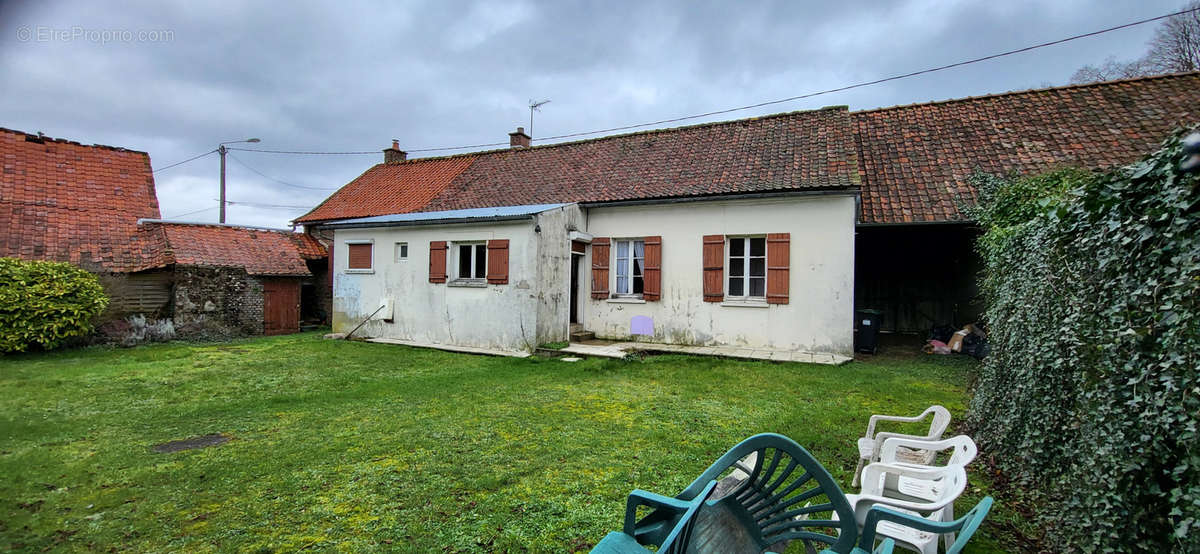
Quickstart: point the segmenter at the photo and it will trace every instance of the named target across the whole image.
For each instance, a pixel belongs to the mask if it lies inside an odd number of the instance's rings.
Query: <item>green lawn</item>
[[[0,549],[180,551],[370,550],[433,551],[585,551],[609,530],[620,528],[625,494],[636,487],[673,495],[729,447],[753,433],[771,431],[789,435],[810,450],[847,489],[855,462],[855,442],[872,413],[914,414],[937,402],[962,418],[972,363],[959,357],[890,358],[838,367],[666,356],[631,361],[530,359],[522,360],[465,355],[387,345],[322,340],[314,333],[213,345],[172,344],[126,349],[87,349],[4,357],[0,367]],[[211,433],[228,433],[234,440],[220,446],[167,454],[152,452],[154,444]],[[977,552],[993,549],[1007,517],[1002,510],[974,544]],[[972,472],[972,489],[959,510],[966,510],[987,488]]]

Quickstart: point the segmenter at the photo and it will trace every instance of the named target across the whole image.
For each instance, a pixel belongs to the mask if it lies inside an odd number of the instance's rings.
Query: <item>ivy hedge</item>
[[[95,275],[67,263],[43,261],[28,261],[11,258],[0,258],[0,353],[24,351],[34,346],[48,349],[56,347],[68,339],[85,335],[91,330],[93,319],[101,313],[108,304],[108,298]]]
[[[1135,164],[1107,174],[1065,170],[1030,178],[975,177],[980,202],[972,215],[985,229],[977,245],[987,267],[982,284],[993,352],[983,364],[967,421],[978,441],[1008,476],[1031,493],[1052,542],[1067,551],[1165,551],[1200,552],[1200,453],[1197,429],[1200,412],[1200,195],[1197,176],[1178,172],[1181,154],[1178,135],[1165,140],[1162,149]]]

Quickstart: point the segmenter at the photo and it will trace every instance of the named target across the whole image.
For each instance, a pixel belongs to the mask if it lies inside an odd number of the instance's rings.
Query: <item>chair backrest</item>
[[[932,413],[933,417],[931,422],[930,431],[928,436],[940,438],[947,428],[951,420],[951,415],[948,409],[940,405],[932,405],[921,416],[923,419],[926,414]]]
[[[726,493],[706,502],[706,509],[728,511],[732,516],[721,521],[738,525],[762,548],[785,541],[806,540],[829,544],[832,552],[849,553],[857,542],[858,531],[853,512],[844,494],[827,470],[805,449],[787,437],[771,433],[753,436],[736,445],[714,463],[678,497],[693,498],[706,483],[738,472],[737,463],[751,454],[755,454],[748,476]],[[724,531],[711,527],[702,531],[710,534]],[[826,529],[838,529],[837,535],[825,534]]]
[[[978,455],[978,448],[972,439],[966,435],[959,435],[951,438],[937,441],[896,437],[887,438],[882,445],[880,452],[880,461],[885,463],[898,461],[897,456],[898,449],[902,447],[917,450],[936,452],[953,449],[946,464],[967,466]]]
[[[924,510],[937,510],[954,501],[964,492],[967,485],[967,476],[962,465],[921,468],[909,466],[891,466],[881,463],[867,465],[863,473],[862,495],[886,496],[884,481],[881,477],[913,477],[928,483],[930,497],[922,499],[929,504]]]
[[[860,547],[869,551],[873,546],[877,526],[880,521],[889,521],[926,532],[941,534],[953,532],[957,533],[956,539],[947,550],[947,554],[959,554],[979,527],[993,504],[993,498],[989,496],[984,498],[964,516],[952,522],[937,522],[878,506],[874,507],[868,512],[861,537]]]

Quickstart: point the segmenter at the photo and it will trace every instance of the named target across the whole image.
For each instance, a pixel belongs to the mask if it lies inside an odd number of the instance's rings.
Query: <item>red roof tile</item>
[[[451,157],[421,159],[397,164],[378,164],[334,194],[311,212],[295,221],[303,223],[421,211],[563,202],[590,202],[857,186],[858,179],[851,121],[845,106],[826,109],[652,131],[523,149],[506,149]]]
[[[92,146],[0,128],[0,256],[65,261],[93,270],[129,272],[163,266],[169,263],[161,231],[138,228],[138,218],[158,218],[160,213],[148,154],[109,146]]]
[[[249,275],[300,276],[311,275],[304,260],[325,258],[325,248],[310,236],[289,231],[210,224],[146,223],[144,227],[156,227],[164,230],[176,264],[187,266],[244,268]]]
[[[1153,150],[1177,126],[1194,125],[1200,118],[1200,72],[1035,90],[857,112],[853,114],[857,129],[862,179],[862,223],[907,223],[963,220],[959,205],[975,203],[975,192],[966,181],[975,170],[996,174],[1016,173],[1029,175],[1068,165],[1098,170],[1129,163]]]
[[[474,156],[464,155],[455,157],[422,159],[399,163],[385,163],[374,166],[333,194],[311,211],[294,221],[304,223],[418,211],[426,205],[474,160]]]

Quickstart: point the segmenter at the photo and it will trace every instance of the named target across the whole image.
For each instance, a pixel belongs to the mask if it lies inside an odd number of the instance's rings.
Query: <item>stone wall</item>
[[[249,276],[244,270],[232,268],[177,267],[175,271],[174,304],[174,321],[178,335],[182,338],[218,338],[242,335],[257,335],[263,333],[264,300],[262,283],[259,279]]]

